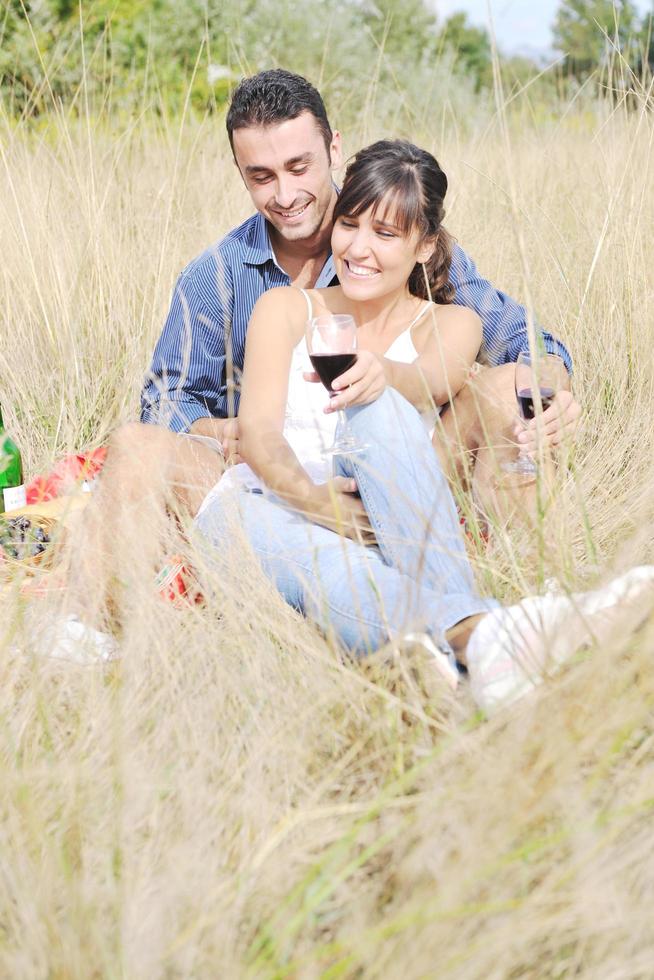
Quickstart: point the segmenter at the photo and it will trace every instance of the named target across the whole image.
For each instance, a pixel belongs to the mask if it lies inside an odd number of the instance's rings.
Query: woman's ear
[[[416,260],[419,263],[425,263],[433,254],[436,248],[438,238],[437,236],[433,238],[424,239],[420,244],[418,248]]]

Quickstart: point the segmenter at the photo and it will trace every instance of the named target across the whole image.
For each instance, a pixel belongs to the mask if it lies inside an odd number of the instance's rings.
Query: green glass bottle
[[[26,491],[23,482],[22,461],[20,451],[15,443],[5,431],[2,415],[2,410],[0,405],[0,513],[17,509],[24,507],[26,503]]]

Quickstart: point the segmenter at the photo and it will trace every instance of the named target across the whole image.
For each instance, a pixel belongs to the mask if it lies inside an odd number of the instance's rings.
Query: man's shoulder
[[[183,281],[202,280],[209,274],[215,283],[216,271],[228,272],[241,264],[246,253],[255,246],[261,233],[261,217],[258,213],[251,216],[220,239],[207,247],[202,252],[189,262],[182,272],[180,277]]]

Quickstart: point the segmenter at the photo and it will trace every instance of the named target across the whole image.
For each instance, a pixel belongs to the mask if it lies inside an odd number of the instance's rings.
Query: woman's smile
[[[379,274],[381,272],[378,268],[368,265],[364,265],[354,262],[353,260],[345,259],[344,261],[344,265],[348,273],[355,278],[363,278],[368,279]]]

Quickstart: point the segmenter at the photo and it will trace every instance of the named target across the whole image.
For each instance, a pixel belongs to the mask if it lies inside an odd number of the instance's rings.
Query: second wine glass
[[[533,393],[538,389],[543,412],[549,408],[558,392],[570,389],[570,377],[561,356],[552,354],[543,354],[534,359],[527,353],[520,353],[515,366],[515,392],[521,418],[526,423],[536,418],[536,406]],[[517,460],[504,464],[503,471],[534,476],[537,472],[537,466],[533,459],[521,447]]]

